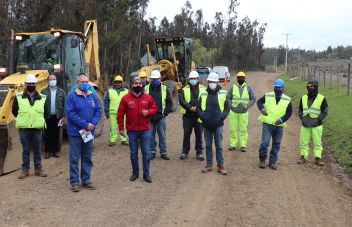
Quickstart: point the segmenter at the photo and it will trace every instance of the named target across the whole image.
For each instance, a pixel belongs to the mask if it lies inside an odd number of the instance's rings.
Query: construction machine
[[[150,80],[150,75],[153,70],[159,70],[161,74],[161,80],[163,84],[167,86],[170,91],[173,103],[171,111],[176,111],[178,106],[178,90],[182,89],[182,87],[186,85],[188,76],[191,71],[195,70],[195,64],[192,60],[192,56],[193,40],[189,38],[181,37],[176,37],[172,38],[156,38],[155,41],[156,47],[151,52],[147,43],[147,65],[141,68],[138,72],[145,71],[147,75],[149,82]],[[130,75],[131,79],[139,74],[134,72]],[[151,61],[152,55],[155,59],[155,62]]]
[[[100,65],[98,55],[98,40],[97,21],[93,20],[85,21],[84,29],[85,33],[52,28],[50,31],[40,32],[24,32],[12,34],[9,67],[0,69],[0,76],[4,77],[0,82],[0,175],[20,168],[22,161],[22,147],[19,138],[18,130],[15,127],[15,118],[12,114],[12,104],[16,93],[23,91],[25,77],[29,74],[36,76],[38,82],[36,88],[39,92],[49,84],[47,78],[51,73],[57,76],[57,85],[69,93],[74,85],[78,74],[83,72],[88,76],[89,82],[95,89],[102,107],[103,96],[105,89],[105,82],[103,78],[100,74]],[[95,131],[97,137],[101,134],[103,127],[103,119],[102,117]],[[61,131],[59,144],[61,147],[62,139],[62,133]]]

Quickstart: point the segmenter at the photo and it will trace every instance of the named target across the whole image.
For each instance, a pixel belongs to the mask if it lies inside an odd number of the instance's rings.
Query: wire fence
[[[338,92],[346,90],[348,96],[350,94],[351,86],[351,79],[350,81],[351,73],[351,68],[349,62],[347,66],[340,65],[338,66],[331,66],[333,65],[325,66],[326,65],[320,66],[307,66],[309,67],[303,66],[288,66],[287,70],[287,74],[293,78],[291,79],[300,79],[309,81],[310,80],[315,80],[319,82],[319,84],[324,86],[324,87],[328,86],[332,89],[337,89]]]

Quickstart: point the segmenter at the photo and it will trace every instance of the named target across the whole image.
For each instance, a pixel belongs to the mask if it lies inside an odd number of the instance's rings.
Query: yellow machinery
[[[147,45],[147,49],[148,65],[141,68],[138,72],[145,71],[148,77],[148,82],[150,79],[150,74],[154,69],[159,70],[162,76],[161,81],[169,88],[171,95],[173,103],[172,110],[173,112],[177,110],[178,102],[178,91],[187,83],[187,79],[190,72],[191,71],[195,70],[195,65],[192,59],[192,54],[193,40],[188,38],[182,37],[176,37],[172,38],[156,38],[155,41],[156,45],[156,49],[152,51],[152,55],[149,50],[149,45]],[[151,61],[151,57],[150,55],[154,56],[156,60],[156,65]],[[135,77],[138,73],[131,73],[131,77]]]
[[[90,78],[90,83],[96,90],[102,106],[102,98],[105,90],[104,81],[100,74],[100,67],[98,55],[98,38],[97,23],[95,20],[85,21],[84,29],[85,33],[64,30],[54,29],[44,32],[18,33],[12,34],[10,57],[10,64],[8,70],[5,68],[0,69],[0,76],[6,76],[7,70],[9,75],[0,81],[0,175],[20,168],[22,161],[22,147],[19,138],[18,130],[15,127],[15,118],[11,113],[13,101],[16,93],[23,91],[25,78],[28,74],[32,74],[37,77],[38,83],[36,88],[39,91],[48,86],[47,76],[52,73],[56,75],[58,86],[66,91],[66,94],[70,92],[75,84],[77,75],[83,71]],[[101,134],[103,127],[103,117],[96,128],[96,137]],[[62,142],[62,132],[60,138],[60,147]]]

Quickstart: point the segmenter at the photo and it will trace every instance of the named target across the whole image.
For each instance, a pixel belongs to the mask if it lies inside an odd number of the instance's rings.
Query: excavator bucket
[[[18,130],[15,126],[15,122],[13,121],[8,124],[1,124],[0,127],[0,175],[2,175],[16,170],[21,168],[22,158],[22,146],[19,139],[19,135]]]

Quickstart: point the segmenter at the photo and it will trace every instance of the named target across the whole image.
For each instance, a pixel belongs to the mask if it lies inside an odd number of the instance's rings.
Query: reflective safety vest
[[[224,110],[226,99],[227,92],[224,90],[219,90],[218,93],[218,101],[219,107],[221,112],[225,111]],[[203,113],[205,112],[206,108],[206,103],[208,95],[208,93],[206,92],[201,94],[201,106]]]
[[[281,117],[285,115],[286,111],[287,108],[291,100],[289,97],[284,94],[283,93],[280,100],[277,105],[276,102],[276,97],[274,92],[270,92],[265,94],[265,101],[264,106],[266,110],[267,114],[267,116],[266,116],[262,114],[259,116],[259,120],[265,123],[270,124],[277,126],[286,126],[286,122],[283,123],[278,125],[275,125],[276,120],[280,119]]]
[[[113,88],[109,88],[108,90],[110,103],[109,106],[109,113],[112,114],[117,114],[117,111],[121,100],[124,95],[128,94],[128,90],[124,88],[122,89],[121,90],[119,95],[117,90]]]
[[[324,96],[320,94],[318,94],[316,98],[312,104],[311,107],[308,108],[308,95],[304,95],[302,98],[303,116],[305,116],[308,114],[309,114],[311,118],[319,118],[317,117],[321,114],[321,110],[320,108],[322,103],[324,99]]]
[[[46,125],[44,115],[44,109],[46,97],[45,95],[38,93],[41,97],[41,99],[35,101],[33,106],[31,106],[29,101],[28,98],[22,98],[23,92],[19,92],[16,96],[18,103],[19,111],[18,109],[18,114],[16,118],[16,128],[27,128],[40,129],[46,127]]]
[[[241,96],[239,90],[240,89],[237,85],[233,85],[232,100],[232,107],[236,107],[240,104],[242,104],[246,109],[247,107],[249,102],[250,102],[248,90],[246,85],[243,86],[243,91]]]
[[[185,90],[184,91],[184,97],[186,102],[189,103],[191,99],[191,90],[189,85],[188,85],[181,89]],[[202,93],[207,93],[206,91],[206,87],[200,84],[199,85],[199,91],[198,98],[200,97]],[[181,114],[185,114],[187,110],[182,107],[181,108]]]
[[[163,114],[166,106],[166,98],[167,94],[166,89],[167,87],[165,85],[161,84],[162,96],[162,112]],[[144,89],[145,93],[149,94],[150,85],[149,84],[145,86]]]

